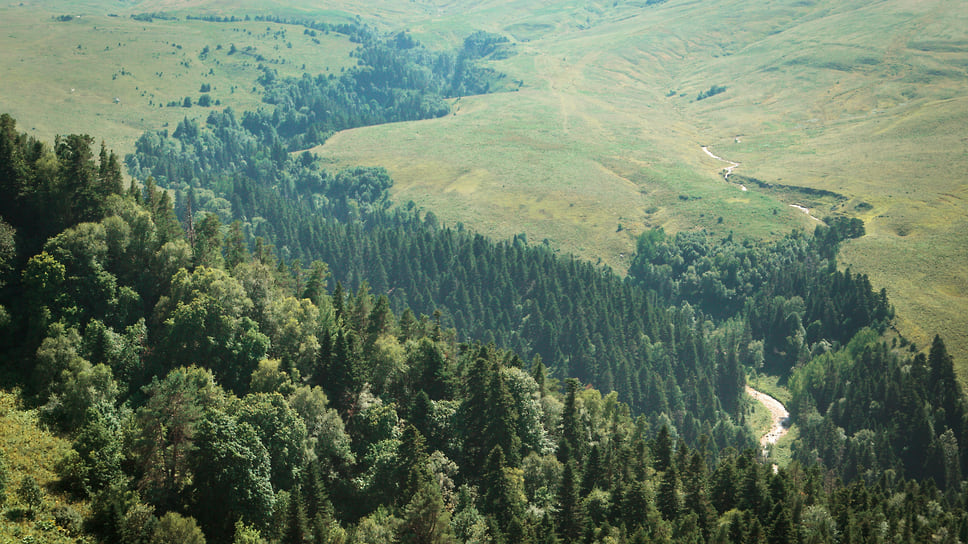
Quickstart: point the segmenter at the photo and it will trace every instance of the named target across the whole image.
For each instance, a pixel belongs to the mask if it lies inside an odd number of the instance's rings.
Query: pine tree
[[[963,428],[964,409],[959,385],[954,370],[953,361],[940,337],[936,335],[933,340],[928,359],[929,371],[929,389],[932,395],[931,399],[935,406],[943,410],[943,416],[939,422],[960,434]],[[937,428],[937,434],[941,433],[943,429]]]
[[[547,370],[541,359],[540,355],[535,355],[532,365],[531,374],[538,387],[539,395],[543,398],[546,394],[546,374]]]
[[[285,531],[280,541],[283,544],[304,544],[309,541],[309,533],[307,519],[302,497],[301,488],[297,486],[290,495],[289,500]]]
[[[488,425],[487,417],[488,411],[488,392],[487,388],[490,381],[490,364],[484,357],[478,356],[474,361],[467,376],[465,389],[464,400],[461,406],[462,429],[465,434],[463,453],[466,467],[483,467],[487,456],[490,452],[488,446],[491,442],[490,437],[487,433]]]
[[[566,463],[570,460],[580,463],[583,461],[583,448],[585,444],[580,422],[578,418],[577,401],[577,394],[580,389],[580,383],[577,379],[569,378],[566,382],[567,392],[561,418],[561,438],[559,446],[559,461]]]
[[[688,467],[683,473],[683,490],[685,495],[684,506],[696,514],[698,524],[705,538],[709,538],[715,518],[715,513],[709,498],[709,493],[707,487],[707,469],[702,454],[699,450],[694,450],[690,458]]]
[[[326,281],[329,274],[329,266],[319,260],[315,260],[311,263],[309,276],[306,281],[305,288],[301,296],[310,300],[319,308],[323,305],[323,298],[326,294]]]
[[[558,496],[557,526],[562,543],[574,543],[579,541],[584,523],[584,511],[581,506],[578,485],[578,477],[572,461],[565,464]]]
[[[504,455],[501,446],[497,445],[492,449],[485,463],[481,487],[483,492],[482,501],[482,511],[492,516],[497,520],[500,527],[505,528],[509,527],[513,519],[518,518],[522,512],[522,507],[519,495],[521,490],[515,488],[514,483],[509,477]]]
[[[797,533],[794,527],[790,511],[787,507],[785,502],[779,502],[774,508],[772,514],[772,520],[767,540],[768,544],[785,544],[797,542]]]
[[[601,455],[597,442],[592,447],[587,457],[583,473],[581,487],[581,495],[587,495],[597,485],[601,478],[603,471]]]
[[[227,268],[231,271],[239,264],[248,261],[250,257],[246,245],[241,222],[237,220],[231,223],[228,232],[225,236],[225,263]]]
[[[672,440],[670,436],[670,432],[667,425],[663,425],[660,429],[658,434],[652,447],[653,463],[653,468],[659,472],[663,472],[669,469],[672,465]]]
[[[445,544],[456,543],[450,521],[450,515],[444,505],[440,490],[431,477],[423,477],[417,483],[417,488],[410,501],[403,510],[401,529],[399,533],[399,543],[404,544]]]
[[[300,487],[306,514],[308,519],[313,519],[318,516],[322,516],[324,520],[328,521],[332,520],[333,514],[333,507],[330,501],[324,485],[320,471],[320,466],[319,461],[312,461],[302,473],[302,482]]]
[[[332,294],[332,303],[334,311],[334,318],[337,324],[346,319],[344,315],[345,311],[344,310],[346,302],[344,290],[341,282],[338,280]]]
[[[517,433],[517,422],[519,418],[514,401],[502,373],[495,369],[491,374],[488,389],[488,399],[486,407],[486,426],[485,435],[489,437],[490,443],[501,446],[509,466],[516,467],[521,463],[521,440]]]
[[[657,507],[666,520],[674,520],[678,517],[680,509],[680,502],[678,494],[678,475],[674,465],[666,469],[662,476],[657,497]]]
[[[404,429],[398,450],[397,475],[397,504],[405,504],[410,501],[417,489],[422,479],[430,478],[430,473],[427,464],[427,455],[425,439],[413,425],[407,425]]]

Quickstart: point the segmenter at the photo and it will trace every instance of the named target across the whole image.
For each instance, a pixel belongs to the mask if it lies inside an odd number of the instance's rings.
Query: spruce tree
[[[445,507],[439,488],[429,473],[425,473],[416,484],[416,489],[412,497],[403,510],[400,531],[398,535],[400,544],[446,544],[457,543],[451,526],[450,515]]]
[[[307,518],[301,490],[298,485],[290,494],[286,522],[285,530],[280,541],[283,544],[304,544],[309,541],[309,534]]]
[[[559,461],[566,463],[570,458],[579,463],[583,461],[583,450],[585,443],[581,426],[578,416],[577,401],[577,394],[580,389],[580,383],[577,379],[569,378],[566,382],[567,392],[561,418],[561,438],[559,446]]]
[[[660,512],[666,520],[674,520],[678,517],[680,510],[680,502],[678,494],[678,475],[674,465],[666,469],[662,476],[657,497],[657,506]]]
[[[521,460],[521,440],[517,433],[517,422],[519,418],[514,401],[503,375],[498,368],[491,373],[488,389],[488,399],[486,407],[486,428],[485,432],[490,441],[489,443],[501,446],[508,466],[517,467]]]
[[[670,432],[667,425],[662,425],[652,447],[653,463],[653,468],[659,472],[663,472],[669,469],[672,465],[672,459],[673,455],[672,448],[672,440],[670,436]]]
[[[574,543],[579,541],[584,523],[584,511],[581,505],[578,486],[578,475],[573,462],[569,461],[565,465],[559,490],[558,497],[557,525],[560,538],[563,543]]]
[[[462,429],[464,433],[464,444],[463,453],[465,466],[472,467],[483,467],[489,451],[490,438],[487,433],[488,425],[487,417],[488,411],[488,392],[487,388],[490,381],[490,364],[485,358],[478,356],[473,362],[467,375],[464,399],[461,408]]]
[[[507,467],[503,451],[500,445],[496,445],[491,451],[484,466],[483,477],[481,484],[482,494],[482,511],[494,517],[503,529],[509,527],[513,519],[518,518],[522,512],[521,504],[519,498],[520,490],[515,488],[514,484],[507,474]]]

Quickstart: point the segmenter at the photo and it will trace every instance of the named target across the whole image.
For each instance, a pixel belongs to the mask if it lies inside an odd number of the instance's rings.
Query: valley
[[[968,4],[946,0],[776,0],[634,0],[530,3],[517,0],[333,0],[324,4],[273,0],[24,1],[0,6],[0,432],[0,541],[168,543],[635,543],[959,542],[968,540],[968,360],[966,211]]]
[[[765,9],[735,0],[721,0],[714,9],[688,2],[596,4],[579,8],[553,3],[538,12],[500,2],[412,3],[405,11],[391,1],[374,3],[365,15],[383,29],[404,29],[431,46],[449,47],[477,28],[510,37],[510,55],[487,62],[523,85],[516,92],[462,97],[447,118],[361,128],[337,135],[316,151],[333,164],[386,166],[395,180],[393,199],[430,208],[447,224],[460,223],[500,239],[519,234],[623,272],[636,235],[653,226],[763,239],[779,236],[794,228],[812,229],[817,222],[788,205],[821,208],[813,215],[846,214],[864,219],[868,235],[845,245],[841,264],[868,274],[893,295],[900,332],[925,347],[935,329],[944,335],[960,362],[968,359],[968,330],[960,316],[968,311],[964,184],[959,173],[968,169],[964,140],[965,90],[957,83],[963,72],[966,11],[959,2],[895,0],[875,7],[862,2],[778,2]],[[346,66],[352,45],[336,35],[313,38],[275,24],[125,19],[129,14],[162,12],[242,16],[254,6],[150,1],[134,4],[115,14],[95,1],[77,5],[75,21],[59,22],[33,4],[5,7],[3,109],[30,121],[28,129],[41,138],[72,131],[111,134],[123,154],[141,131],[173,126],[182,117],[204,118],[206,110],[161,106],[196,96],[203,82],[217,89],[210,95],[241,111],[262,107],[252,85],[260,74],[255,57],[198,56],[205,46],[252,48],[282,74],[336,72]],[[692,152],[697,141],[744,165],[743,174],[769,183],[839,192],[847,201],[812,203],[750,189],[740,195],[710,181],[722,167],[714,158]],[[329,9],[279,7],[278,14],[351,20],[358,12],[352,3],[334,2]],[[59,79],[34,82],[34,73],[57,73]],[[28,27],[45,41],[42,46],[24,38]],[[698,101],[697,94],[719,86],[725,90]],[[126,59],[138,59],[138,70],[126,68]]]

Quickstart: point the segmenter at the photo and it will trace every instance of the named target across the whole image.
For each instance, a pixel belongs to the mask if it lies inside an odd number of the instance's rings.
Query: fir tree
[[[575,543],[579,541],[584,523],[584,511],[580,503],[578,484],[578,477],[572,461],[565,464],[558,496],[557,526],[562,543]]]

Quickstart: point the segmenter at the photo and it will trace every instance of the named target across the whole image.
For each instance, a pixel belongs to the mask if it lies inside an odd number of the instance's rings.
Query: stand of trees
[[[458,52],[429,52],[404,33],[384,37],[354,26],[358,65],[339,76],[281,80],[268,68],[262,79],[270,108],[236,117],[230,109],[212,112],[203,125],[185,118],[172,133],[145,133],[127,162],[130,173],[145,183],[123,188],[118,158],[87,136],[67,135],[50,146],[17,132],[12,118],[0,116],[0,379],[5,388],[17,387],[49,428],[72,441],[73,451],[58,467],[60,490],[90,504],[81,532],[104,542],[757,542],[911,542],[968,540],[963,489],[968,460],[964,399],[940,337],[926,355],[905,352],[878,340],[894,315],[885,292],[874,292],[867,277],[836,269],[838,243],[864,233],[857,221],[830,219],[829,226],[760,244],[651,230],[641,235],[627,278],[518,238],[501,242],[439,224],[432,212],[390,206],[388,174],[377,167],[328,172],[311,153],[292,154],[349,127],[447,114],[444,98],[489,90],[500,77],[475,62],[502,49],[501,37],[476,32]],[[792,465],[774,472],[760,461],[745,421],[744,377],[749,370],[766,370],[787,378],[801,435]],[[47,508],[44,492],[24,482],[23,502],[29,513]]]
[[[0,116],[0,191],[10,196],[0,228],[3,385],[18,388],[49,428],[72,441],[72,451],[58,466],[59,486],[43,489],[26,477],[17,498],[37,520],[81,518],[75,536],[102,542],[893,542],[958,541],[968,533],[959,471],[964,401],[940,339],[927,355],[904,360],[863,330],[843,351],[829,350],[796,369],[791,380],[797,417],[822,422],[806,425],[802,461],[775,471],[760,461],[740,427],[723,446],[706,426],[690,441],[671,404],[657,416],[571,378],[558,382],[539,358],[529,363],[513,350],[466,340],[442,318],[393,310],[389,296],[336,282],[329,290],[330,269],[318,260],[307,268],[281,259],[265,242],[249,246],[239,224],[221,229],[215,213],[198,213],[187,232],[180,227],[167,194],[151,184],[126,190],[114,183],[118,163],[105,151],[95,160],[90,137],[65,138],[73,145],[49,147],[17,132],[11,118]],[[468,263],[536,267],[525,301],[546,296],[539,282],[567,280],[558,270],[584,270],[581,285],[603,297],[634,297],[643,290],[574,260],[559,261],[546,251],[441,229],[402,214],[386,214],[429,243],[439,238],[469,253]],[[722,344],[736,321],[720,326],[685,303],[654,318],[668,330],[666,354],[670,383],[728,365],[729,351],[703,347]],[[849,466],[874,468],[864,436],[880,446],[882,418],[895,418],[895,442],[875,451],[879,463],[899,447],[902,470],[848,472]],[[58,211],[52,226],[18,210],[27,205]],[[84,516],[54,504],[64,493],[89,504]],[[898,401],[874,412],[882,387]],[[913,461],[922,434],[928,443],[926,461]],[[336,223],[367,233],[363,219]],[[679,406],[686,420],[707,406]],[[742,376],[718,376],[738,388]],[[856,463],[837,463],[838,450]],[[657,308],[654,293],[642,303]]]

